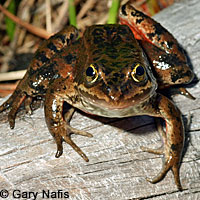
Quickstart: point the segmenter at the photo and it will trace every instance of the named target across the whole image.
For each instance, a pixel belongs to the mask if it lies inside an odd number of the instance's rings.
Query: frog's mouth
[[[136,115],[141,115],[143,103],[148,101],[155,93],[155,89],[157,89],[153,87],[147,89],[143,91],[142,95],[136,95],[128,99],[117,98],[105,96],[104,97],[103,99],[97,98],[97,96],[95,96],[83,91],[78,90],[81,94],[81,103],[78,107],[83,111],[90,114],[93,114],[106,117],[124,117]]]

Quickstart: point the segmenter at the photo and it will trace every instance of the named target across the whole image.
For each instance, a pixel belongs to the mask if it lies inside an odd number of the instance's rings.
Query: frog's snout
[[[103,85],[103,91],[106,96],[108,96],[111,101],[115,101],[115,102],[123,99],[124,94],[128,92],[127,78],[126,80],[125,76],[121,77],[119,75],[117,76],[113,76],[113,77],[106,80]]]
[[[118,88],[112,89],[109,88],[108,90],[108,94],[109,98],[113,101],[119,101],[120,98],[122,94],[120,90]]]

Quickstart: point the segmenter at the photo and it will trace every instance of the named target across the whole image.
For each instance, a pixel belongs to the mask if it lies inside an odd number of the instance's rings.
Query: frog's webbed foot
[[[57,157],[57,158],[61,156],[63,152],[63,147],[62,142],[64,141],[72,147],[87,163],[89,160],[87,156],[85,154],[73,141],[70,136],[72,135],[70,134],[75,134],[89,137],[93,137],[92,134],[88,133],[84,131],[79,130],[72,127],[67,123],[62,127],[59,127],[59,133],[56,133],[54,136],[57,146],[57,151],[55,157]]]
[[[145,147],[141,147],[141,148],[143,151],[159,155],[163,155],[163,165],[161,171],[160,170],[159,174],[152,178],[146,178],[146,180],[154,184],[162,180],[166,175],[169,170],[172,170],[174,177],[175,183],[180,191],[182,190],[181,181],[180,183],[179,168],[179,158],[172,156],[170,152],[166,152],[164,149],[164,147],[161,147],[157,149],[153,149]]]
[[[54,129],[50,128],[50,132],[51,132],[54,138],[57,145],[57,151],[55,155],[57,158],[61,156],[63,152],[63,147],[62,142],[64,141],[72,147],[87,163],[89,160],[83,151],[75,144],[71,138],[71,134],[75,134],[89,137],[93,137],[92,134],[88,133],[87,132],[76,129],[70,126],[68,123],[65,122],[61,124],[60,123],[59,127],[55,128]]]

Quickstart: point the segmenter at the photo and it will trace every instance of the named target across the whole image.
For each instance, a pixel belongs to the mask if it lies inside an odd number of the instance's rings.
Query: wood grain
[[[153,199],[157,200],[170,199],[190,199],[195,200],[200,199],[200,91],[200,83],[196,81],[189,85],[188,89],[197,99],[194,101],[179,95],[173,98],[183,114],[185,125],[190,120],[189,127],[186,133],[186,142],[184,150],[184,155],[180,171],[181,175],[181,181],[184,188],[184,192],[179,192],[175,186],[172,173],[170,171],[162,182],[153,185],[147,182],[144,177],[151,177],[157,174],[161,168],[162,163],[161,156],[146,153],[141,151],[140,146],[158,147],[161,143],[159,135],[156,130],[153,118],[145,116],[120,119],[90,118],[82,113],[76,113],[73,118],[71,124],[74,127],[83,129],[93,134],[93,138],[72,135],[74,140],[82,150],[86,153],[90,160],[87,164],[67,144],[64,144],[64,155],[58,159],[54,157],[56,146],[51,135],[49,133],[46,126],[43,112],[43,108],[37,109],[32,116],[24,115],[19,116],[16,121],[16,126],[14,130],[10,129],[6,121],[7,113],[0,114],[0,190],[5,189],[9,190],[10,196],[8,199],[12,199],[12,192],[15,190],[39,192],[37,199],[42,199],[42,190],[54,192],[61,190],[69,192],[70,199],[82,199],[86,200],[101,199],[117,200],[132,199]],[[200,77],[200,0],[184,0],[179,3],[177,3],[158,14],[155,18],[174,34],[177,39],[187,52],[194,70],[196,77]],[[2,103],[6,99],[1,99]]]

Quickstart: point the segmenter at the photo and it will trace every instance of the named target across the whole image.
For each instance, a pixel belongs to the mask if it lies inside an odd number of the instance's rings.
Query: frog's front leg
[[[66,90],[66,86],[61,84],[64,83],[59,81],[61,80],[56,80],[52,86],[47,90],[47,92],[45,100],[45,117],[48,128],[50,132],[54,138],[57,145],[57,148],[56,157],[60,157],[62,155],[63,151],[63,146],[62,144],[63,140],[71,146],[85,161],[90,161],[87,157],[83,152],[72,140],[70,136],[72,133],[84,136],[91,137],[93,136],[89,133],[71,127],[69,123],[74,112],[74,108],[73,107],[69,108],[65,114],[63,116],[63,104],[66,98],[66,97],[63,92],[65,92],[62,90]],[[56,85],[54,88],[54,84]]]
[[[154,105],[157,105],[157,107],[150,105],[149,104],[146,108],[147,114],[155,117],[159,117],[164,119],[165,120],[166,128],[166,135],[163,130],[161,134],[164,143],[163,148],[155,149],[155,150],[147,148],[142,147],[143,150],[152,153],[158,154],[162,154],[164,155],[163,162],[163,166],[161,171],[157,176],[152,179],[146,179],[152,183],[156,183],[163,179],[167,172],[171,169],[174,175],[174,179],[177,186],[179,190],[182,190],[179,174],[180,163],[182,155],[182,152],[184,144],[184,127],[181,114],[178,108],[166,97],[158,93],[155,99]]]

